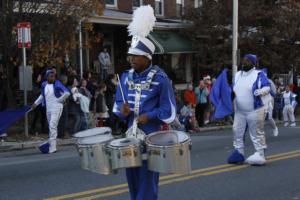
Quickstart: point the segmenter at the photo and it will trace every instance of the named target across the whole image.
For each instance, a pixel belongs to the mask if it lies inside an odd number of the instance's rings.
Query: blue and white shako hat
[[[128,51],[128,54],[135,55],[140,55],[145,56],[151,60],[152,60],[152,55],[154,54],[155,50],[155,46],[147,37],[151,31],[152,31],[156,21],[153,8],[149,5],[145,5],[147,6],[142,6],[136,9],[133,14],[133,18],[131,23],[129,24],[128,28],[129,36],[132,36],[132,40],[131,45]]]

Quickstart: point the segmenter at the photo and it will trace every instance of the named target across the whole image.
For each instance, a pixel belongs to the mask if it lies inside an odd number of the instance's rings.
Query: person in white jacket
[[[233,129],[234,135],[233,145],[235,149],[228,158],[228,163],[233,164],[239,164],[245,162],[252,165],[262,165],[266,163],[264,152],[267,147],[265,138],[264,123],[267,107],[268,106],[263,103],[268,101],[266,98],[270,90],[270,83],[264,73],[256,69],[257,61],[256,55],[248,54],[244,56],[242,71],[237,72],[234,78],[233,89],[235,96],[234,104],[235,110]],[[250,136],[256,152],[245,160],[244,153],[244,140],[246,131],[249,130]]]
[[[286,92],[283,92],[284,107],[283,109],[284,125],[286,127],[288,126],[295,127],[296,125],[294,113],[295,108],[297,104],[296,100],[296,96],[298,96],[291,91],[289,86],[286,86],[285,91]],[[290,120],[290,124],[289,122]]]
[[[40,104],[46,107],[46,113],[49,126],[49,140],[38,147],[42,153],[53,153],[57,151],[56,143],[57,135],[57,129],[58,123],[62,113],[64,101],[69,97],[70,93],[68,89],[58,80],[57,81],[55,77],[55,73],[52,69],[46,71],[46,75],[47,81],[42,82],[41,94],[31,107],[34,109]]]

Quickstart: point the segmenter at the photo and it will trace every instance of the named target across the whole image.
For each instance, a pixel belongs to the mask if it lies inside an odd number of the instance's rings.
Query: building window
[[[195,8],[199,8],[203,6],[203,0],[195,0]]]
[[[176,13],[177,17],[181,17],[183,14],[183,12],[184,0],[176,0]]]
[[[104,1],[106,5],[110,7],[110,6],[113,7],[117,7],[117,0],[106,0]]]
[[[155,14],[158,16],[163,16],[164,14],[164,0],[155,0]]]
[[[143,5],[143,0],[133,0],[133,7],[141,7],[139,6]]]

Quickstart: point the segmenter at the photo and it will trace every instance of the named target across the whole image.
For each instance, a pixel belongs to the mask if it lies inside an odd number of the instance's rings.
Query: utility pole
[[[232,42],[232,72],[233,78],[237,71],[238,65],[237,67],[238,53],[238,0],[233,0],[233,25]]]
[[[79,33],[78,31],[79,35],[79,51],[80,67],[80,76],[82,80],[83,76],[83,51],[82,36],[82,19],[80,20],[79,21],[78,29]]]

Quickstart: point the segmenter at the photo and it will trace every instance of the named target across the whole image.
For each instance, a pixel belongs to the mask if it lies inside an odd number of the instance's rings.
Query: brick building
[[[159,64],[169,75],[174,81],[173,82],[183,84],[192,80],[193,51],[191,41],[182,34],[182,30],[189,25],[181,18],[188,9],[187,8],[197,7],[202,5],[202,0],[105,0],[106,5],[105,7],[104,14],[101,16],[93,15],[89,20],[94,26],[94,31],[101,35],[101,43],[97,43],[93,44],[91,49],[86,49],[85,64],[88,67],[93,65],[97,59],[98,54],[104,46],[109,48],[112,59],[113,66],[110,70],[111,73],[119,73],[130,67],[127,61],[127,50],[131,40],[127,33],[127,26],[131,21],[133,10],[141,5],[146,5],[150,4],[154,9],[157,20],[154,30],[149,37],[156,45],[156,52],[153,58],[154,64]],[[90,36],[85,33],[86,38]]]

